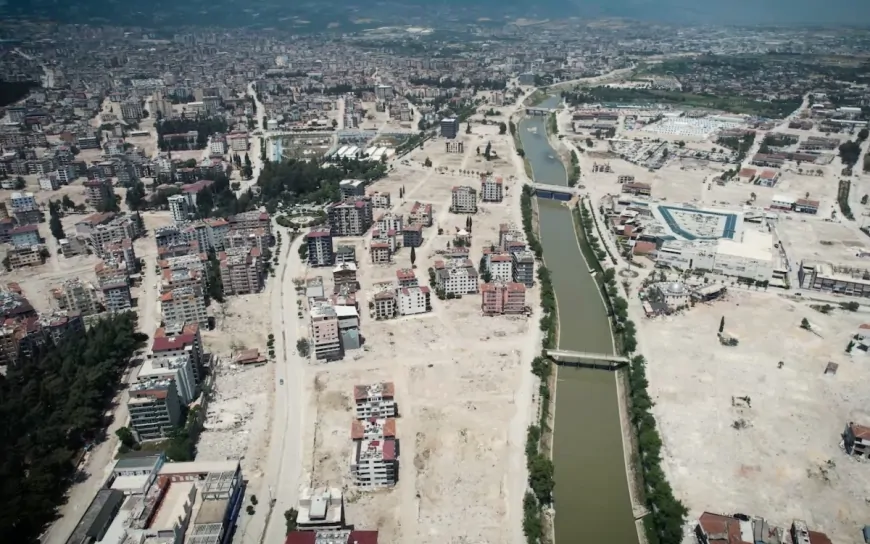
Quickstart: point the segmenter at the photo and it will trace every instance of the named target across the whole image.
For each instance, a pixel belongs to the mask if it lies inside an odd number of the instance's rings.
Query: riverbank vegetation
[[[579,181],[581,170],[579,164],[579,159],[576,151],[572,149],[571,154],[571,161],[570,168],[568,168],[568,183],[569,187],[575,187]]]
[[[525,451],[527,459],[528,481],[529,489],[523,499],[523,530],[529,544],[538,544],[544,540],[545,528],[542,510],[552,504],[552,494],[555,486],[554,466],[546,446],[550,432],[549,419],[551,395],[552,362],[541,354],[531,362],[531,371],[539,380],[539,398],[540,414],[537,422],[528,428]],[[555,296],[549,270],[540,262],[543,256],[541,244],[534,232],[532,202],[533,189],[524,185],[521,197],[521,207],[523,227],[529,246],[539,261],[537,275],[541,288],[541,305],[543,314],[540,323],[540,327],[543,333],[542,345],[544,349],[557,347],[558,316]]]
[[[682,540],[687,509],[674,495],[661,467],[661,439],[651,409],[653,405],[647,390],[648,383],[645,372],[645,361],[642,355],[635,355],[631,360],[628,370],[629,391],[628,395],[629,415],[637,443],[638,453],[637,457],[638,471],[642,478],[646,505],[650,513],[644,521],[649,544],[679,544]],[[636,326],[628,317],[628,301],[620,296],[614,268],[602,268],[603,251],[592,249],[598,246],[598,240],[590,230],[594,221],[585,205],[582,201],[573,212],[578,226],[578,239],[588,263],[595,271],[595,277],[608,310],[617,348],[617,352],[630,357],[637,352]]]

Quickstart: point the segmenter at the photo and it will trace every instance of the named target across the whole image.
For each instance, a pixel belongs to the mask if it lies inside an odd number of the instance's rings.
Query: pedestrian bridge
[[[629,364],[630,359],[623,356],[566,350],[550,349],[545,350],[547,356],[554,360],[559,366],[565,366],[611,370],[617,370]]]
[[[553,185],[531,182],[527,182],[534,190],[535,196],[542,198],[564,201],[569,201],[572,197],[581,195],[578,187],[572,187],[557,185]]]

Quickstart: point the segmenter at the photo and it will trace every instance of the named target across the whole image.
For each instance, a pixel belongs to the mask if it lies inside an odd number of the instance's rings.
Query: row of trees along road
[[[119,387],[120,380],[135,350],[147,340],[147,335],[135,332],[136,315],[132,313],[124,313],[99,321],[85,333],[66,338],[58,345],[45,345],[32,359],[10,367],[5,376],[0,375],[0,500],[0,532],[3,542],[35,543],[45,528],[56,516],[56,509],[64,500],[65,493],[76,473],[76,463],[87,446],[103,439],[107,422],[103,417]]]

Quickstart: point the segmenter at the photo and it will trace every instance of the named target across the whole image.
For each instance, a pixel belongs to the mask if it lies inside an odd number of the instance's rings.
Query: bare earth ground
[[[312,365],[306,374],[312,391],[310,413],[315,414],[305,436],[306,470],[312,485],[339,485],[347,489],[347,519],[359,526],[378,527],[385,542],[504,542],[515,540],[514,527],[519,527],[521,496],[509,490],[510,478],[525,478],[522,454],[529,400],[521,391],[530,369],[526,368],[537,347],[537,324],[523,317],[481,317],[479,295],[468,295],[459,300],[441,301],[433,296],[433,313],[377,322],[368,317],[366,297],[374,282],[394,280],[396,269],[410,266],[410,250],[401,249],[393,266],[376,266],[369,263],[368,239],[344,239],[356,244],[359,264],[361,327],[365,342],[363,350],[349,352],[342,362]],[[428,284],[427,270],[452,238],[456,227],[464,228],[466,216],[449,214],[450,187],[458,185],[480,186],[476,176],[449,174],[462,169],[484,169],[482,157],[478,163],[474,147],[487,143],[478,133],[467,136],[466,155],[445,155],[443,139],[432,142],[404,159],[417,166],[429,156],[435,168],[397,165],[389,177],[376,183],[371,190],[388,191],[395,197],[403,185],[407,194],[397,209],[406,216],[414,201],[434,204],[434,226],[425,230],[424,246],[417,249],[417,276],[422,286]],[[400,481],[394,489],[363,493],[353,488],[349,478],[350,428],[353,417],[352,386],[379,381],[394,381],[400,414],[396,430],[400,443]],[[482,204],[473,219],[472,260],[477,268],[483,248],[496,242],[499,223],[519,220],[518,206],[510,195],[519,190],[518,182],[507,182],[510,193],[502,204]],[[507,136],[499,136],[497,127],[473,125],[475,133],[489,132],[495,149],[507,151]],[[507,177],[514,172],[510,157],[490,165]],[[329,271],[309,271],[309,275],[323,275],[326,287],[332,288]],[[527,301],[535,304],[539,296],[536,288],[527,293]],[[444,174],[434,172],[439,165],[447,168]],[[437,236],[439,225],[446,234]]]
[[[852,313],[837,311],[828,316],[773,294],[732,292],[726,301],[699,305],[681,315],[644,321],[642,334],[644,353],[649,359],[650,392],[664,443],[665,469],[679,498],[690,508],[690,520],[707,510],[727,513],[740,512],[763,516],[784,527],[794,519],[805,519],[811,528],[827,532],[835,542],[854,542],[866,520],[870,473],[866,464],[846,456],[840,446],[842,429],[849,421],[864,422],[870,420],[867,404],[870,381],[870,359],[863,355],[848,356],[844,351],[857,325],[870,320],[866,312]],[[740,338],[738,347],[721,346],[716,337],[720,320],[724,315],[726,331]],[[809,319],[818,335],[798,327],[803,317]],[[823,374],[828,361],[840,364],[836,375]],[[738,401],[732,405],[733,396],[751,398],[751,408]],[[747,427],[737,431],[731,426],[738,420],[746,421]]]

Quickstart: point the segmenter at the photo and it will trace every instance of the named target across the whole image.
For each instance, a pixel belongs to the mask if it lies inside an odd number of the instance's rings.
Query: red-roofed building
[[[194,377],[198,384],[201,380],[203,359],[204,355],[200,330],[198,323],[189,323],[181,326],[160,327],[156,330],[151,350],[148,355],[148,359],[186,354],[190,356]]]
[[[372,488],[393,486],[397,482],[398,474],[398,441],[393,438],[385,438],[381,439],[364,439],[355,441],[353,454],[350,469],[352,478],[357,486],[365,488]]]
[[[331,531],[295,531],[288,534],[284,544],[339,544],[378,544],[378,531],[361,531],[355,530]],[[343,540],[336,540],[339,538]]]
[[[820,204],[818,200],[811,200],[802,198],[798,198],[796,202],[794,208],[796,212],[812,214],[817,214]]]
[[[508,282],[497,282],[495,283],[485,283],[480,287],[481,295],[481,309],[484,315],[519,314],[525,312],[525,287],[522,283]]]
[[[695,533],[699,544],[754,544],[750,541],[742,540],[741,521],[733,517],[726,516],[704,512],[700,517],[695,529]],[[753,534],[750,528],[749,535]]]

